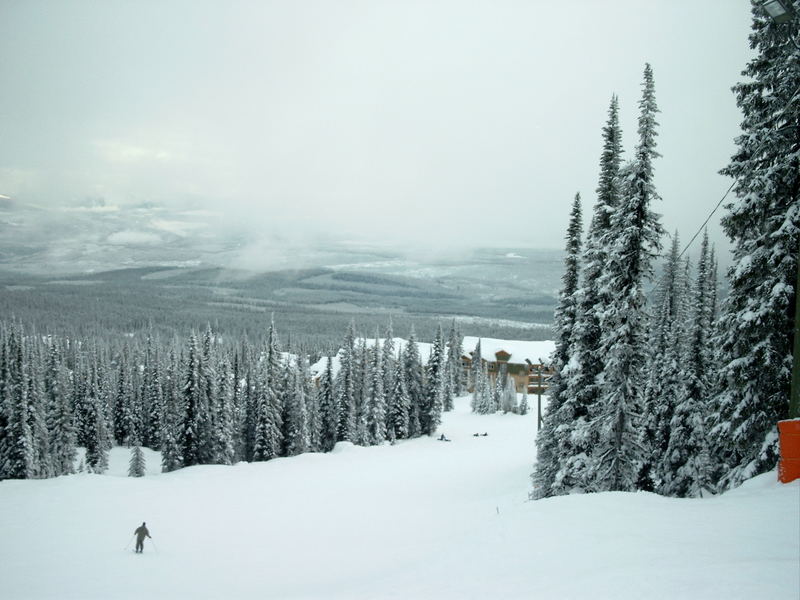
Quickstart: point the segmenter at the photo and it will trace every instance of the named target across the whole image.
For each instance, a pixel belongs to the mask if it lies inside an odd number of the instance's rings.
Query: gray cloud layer
[[[718,200],[729,183],[716,173],[729,159],[740,116],[730,90],[748,58],[749,7],[747,2],[674,0],[642,1],[330,2],[190,2],[4,2],[0,7],[0,194],[35,203],[75,203],[98,197],[111,204],[150,202],[179,207],[206,207],[224,213],[220,227],[287,236],[299,243],[323,231],[334,237],[361,237],[433,248],[497,245],[561,246],[571,197],[580,190],[589,205],[594,199],[602,127],[612,92],[620,96],[627,155],[633,154],[641,74],[645,60],[653,64],[660,108],[660,159],[656,167],[665,227],[681,229],[685,239]]]

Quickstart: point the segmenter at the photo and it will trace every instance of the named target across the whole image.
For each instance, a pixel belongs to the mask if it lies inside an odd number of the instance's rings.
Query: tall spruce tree
[[[600,278],[600,289],[611,300],[601,319],[601,348],[606,356],[605,364],[600,376],[602,382],[597,429],[598,437],[593,456],[592,488],[598,491],[630,491],[636,487],[640,462],[645,452],[641,445],[638,432],[643,404],[642,392],[646,345],[647,318],[643,286],[652,274],[652,260],[659,253],[662,230],[657,216],[651,209],[651,203],[659,198],[653,182],[653,160],[659,156],[655,149],[657,107],[651,66],[647,64],[645,68],[638,129],[639,140],[633,162],[621,171],[621,201],[611,219],[609,230],[602,240],[609,249],[605,271]]]
[[[248,384],[249,376],[244,366],[244,361],[239,351],[235,351],[232,369],[233,385],[233,401],[234,423],[234,463],[248,459],[248,441],[252,449],[252,443],[249,415],[249,401]]]
[[[447,347],[448,380],[447,378],[448,390],[445,399],[444,410],[445,412],[453,410],[453,399],[463,395],[466,389],[466,384],[461,360],[463,353],[463,338],[456,327],[455,320],[452,320],[451,327],[448,338]]]
[[[123,352],[117,359],[117,384],[113,407],[114,438],[117,445],[125,445],[138,435],[136,429],[136,421],[129,379],[127,357]]]
[[[665,464],[663,460],[669,444],[671,421],[682,383],[680,373],[682,354],[677,345],[682,344],[684,309],[684,286],[680,256],[680,239],[677,230],[672,237],[671,248],[664,266],[663,274],[656,284],[655,291],[654,313],[651,317],[646,368],[646,380],[644,390],[644,410],[640,433],[645,452],[639,474],[638,488],[647,491],[653,491],[659,486],[663,476],[661,469]]]
[[[182,397],[184,407],[183,416],[183,422],[180,434],[181,453],[183,466],[191,466],[204,463],[204,446],[207,442],[208,420],[208,400],[205,395],[206,391],[205,379],[202,370],[202,356],[196,337],[193,333],[189,338]]]
[[[725,488],[736,486],[746,479],[772,469],[778,457],[776,422],[787,417],[792,368],[800,228],[800,77],[797,33],[800,28],[800,7],[794,1],[795,11],[788,22],[777,24],[769,17],[761,3],[752,4],[753,20],[750,45],[757,53],[742,73],[748,80],[734,87],[738,105],[743,112],[742,135],[736,139],[737,151],[722,173],[735,179],[735,200],[726,205],[727,213],[722,219],[722,225],[733,246],[733,262],[728,272],[730,293],[724,305],[720,323],[721,375],[716,401],[719,406],[713,436],[717,439],[715,460],[727,466],[720,485]]]
[[[319,397],[313,383],[310,371],[308,359],[305,354],[300,354],[298,361],[298,370],[303,393],[306,399],[306,406],[308,418],[309,440],[309,451],[314,452],[322,452],[322,417],[319,402]]]
[[[76,437],[77,446],[86,448],[89,434],[89,404],[87,400],[88,396],[86,387],[88,379],[87,374],[87,366],[84,352],[78,352],[75,360],[72,381],[72,388],[73,406],[75,415]]]
[[[556,346],[552,359],[555,370],[548,392],[549,399],[542,427],[537,435],[537,459],[535,472],[532,477],[535,498],[542,498],[557,494],[567,493],[575,483],[571,478],[565,478],[561,469],[573,456],[575,450],[572,446],[571,431],[578,425],[579,409],[576,396],[568,396],[567,384],[569,363],[572,351],[577,304],[576,295],[579,279],[582,221],[580,193],[574,199],[566,235],[565,273],[562,278],[563,286],[559,296],[559,303],[555,313]]]
[[[279,456],[283,445],[283,423],[282,419],[283,407],[280,390],[281,369],[277,335],[273,317],[269,330],[265,350],[259,363],[260,367],[255,386],[255,421],[253,461],[265,461]]]
[[[18,479],[26,479],[34,477],[35,473],[33,442],[28,416],[27,391],[24,357],[24,339],[20,328],[13,327],[9,337],[6,358],[6,372],[4,388],[5,413],[6,419],[4,455],[0,466],[3,478]]]
[[[371,363],[368,357],[369,352],[365,338],[360,338],[356,343],[354,353],[354,393],[355,415],[355,429],[353,443],[363,446],[369,445],[367,396],[368,392],[368,386],[371,376]]]
[[[601,342],[600,316],[604,314],[612,299],[601,285],[600,280],[606,269],[611,218],[620,202],[620,169],[622,162],[622,131],[619,125],[619,103],[616,96],[612,96],[608,111],[608,120],[603,130],[603,151],[600,157],[600,176],[597,187],[597,198],[581,261],[582,265],[580,287],[576,292],[577,305],[571,352],[573,358],[568,377],[569,395],[575,398],[583,427],[588,430],[588,423],[597,411],[597,403],[600,393],[598,378],[605,362]],[[587,443],[576,442],[584,453],[588,452],[588,444],[592,431],[581,436]],[[581,477],[585,482],[586,476],[573,473],[574,478]]]
[[[217,381],[215,387],[216,397],[214,402],[216,417],[214,422],[213,445],[214,463],[232,465],[235,460],[236,435],[235,402],[235,392],[234,377],[231,364],[227,358],[222,358],[216,371]]]
[[[88,412],[87,413],[88,421],[87,425],[88,433],[86,448],[86,461],[87,469],[96,474],[103,474],[108,469],[108,454],[111,439],[110,434],[107,430],[107,422],[104,411],[101,387],[99,383],[98,365],[96,359],[91,366],[89,378],[86,387]]]
[[[76,454],[76,438],[68,373],[62,363],[60,349],[56,341],[51,341],[48,356],[45,377],[45,388],[46,400],[48,408],[49,452],[53,469],[53,475],[73,474]]]
[[[158,345],[149,334],[145,354],[143,396],[146,409],[143,442],[145,446],[155,450],[160,450],[161,438],[161,431],[163,427],[163,420],[164,402],[162,384],[163,379],[160,372],[161,367],[159,363]]]
[[[217,392],[216,388],[217,378],[215,370],[217,362],[216,347],[216,337],[208,323],[203,335],[200,362],[201,369],[200,373],[202,385],[204,389],[202,396],[205,401],[205,430],[201,440],[201,464],[210,464],[218,462],[215,452],[215,433],[218,428],[217,422],[220,405],[217,400]]]
[[[175,353],[171,350],[166,368],[164,372],[165,378],[162,388],[164,393],[164,410],[161,435],[162,463],[162,472],[169,472],[181,468],[183,461],[181,450],[181,437],[184,418],[184,410],[183,397],[179,387],[179,377],[180,369]]]
[[[424,402],[420,412],[420,421],[423,434],[433,435],[440,423],[444,404],[446,368],[446,351],[442,327],[439,323],[432,347],[430,357],[427,364],[427,375],[425,382]]]
[[[395,373],[393,379],[393,388],[390,394],[388,421],[388,436],[390,440],[399,439],[404,439],[409,437],[409,423],[410,399],[407,392],[405,374],[402,357],[399,356],[395,362]]]
[[[294,456],[310,451],[310,437],[306,396],[299,370],[292,365],[287,365],[289,369],[289,382],[291,390],[286,396],[287,408],[286,414],[288,422],[286,444],[286,452],[288,456]]]
[[[335,394],[332,370],[332,358],[328,357],[326,363],[326,367],[320,380],[318,391],[318,401],[321,418],[321,427],[320,442],[322,451],[327,452],[333,449],[338,439],[340,428],[339,406]]]
[[[383,390],[387,397],[387,403],[389,402],[390,393],[394,386],[395,364],[395,346],[393,336],[393,329],[391,319],[390,320],[385,333],[385,338],[382,345],[381,352],[381,366],[383,374]],[[389,409],[388,403],[387,406],[387,413]]]
[[[681,383],[677,400],[669,426],[670,434],[667,448],[663,451],[664,461],[662,494],[683,497],[692,497],[700,495],[703,489],[710,487],[710,459],[706,428],[709,404],[708,399],[710,389],[711,351],[709,340],[712,324],[709,283],[709,245],[707,232],[705,232],[698,261],[696,278],[688,302],[687,318],[681,320],[688,324],[685,328],[687,338],[678,379]]]
[[[422,414],[425,401],[425,390],[423,376],[423,369],[413,324],[403,352],[404,374],[406,389],[409,399],[409,437],[417,437],[422,435]]]
[[[344,339],[340,354],[340,366],[337,376],[336,387],[339,422],[339,427],[337,435],[337,441],[354,441],[356,432],[357,418],[356,409],[356,385],[355,344],[356,340],[355,323],[351,321]]]
[[[479,338],[474,350],[471,354],[472,358],[469,371],[469,384],[472,392],[471,403],[471,408],[472,412],[478,412],[478,407],[480,403],[480,393],[478,384],[480,383],[483,359],[482,358],[481,341]]]
[[[387,436],[386,398],[383,386],[385,376],[382,364],[382,354],[376,332],[375,343],[369,353],[371,362],[370,375],[368,386],[366,411],[367,415],[367,427],[369,444],[373,445],[383,443]]]
[[[38,344],[33,343],[27,346],[24,359],[26,364],[26,380],[27,392],[26,396],[27,416],[31,434],[33,469],[33,476],[39,478],[45,478],[53,476],[53,470],[50,458],[49,433],[47,425],[46,398],[42,370],[42,361]]]
[[[488,363],[482,362],[476,378],[475,393],[475,412],[479,414],[491,414],[495,412],[496,408],[492,396],[492,382],[488,372]]]

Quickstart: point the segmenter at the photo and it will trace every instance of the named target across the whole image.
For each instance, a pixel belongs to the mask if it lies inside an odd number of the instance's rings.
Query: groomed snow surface
[[[38,481],[4,481],[0,483],[0,598],[11,600],[34,598],[73,599],[345,599],[467,599],[650,598],[797,599],[800,595],[800,482],[779,485],[774,473],[763,475],[722,496],[695,500],[669,499],[646,493],[612,493],[580,495],[528,502],[529,475],[534,457],[535,414],[477,416],[469,412],[469,398],[461,398],[440,429],[452,442],[426,438],[366,449],[340,443],[333,453],[280,459],[265,463],[194,467],[168,474],[158,474],[157,453],[147,453],[149,476],[139,479],[125,477],[129,451],[115,448],[107,476],[82,474]],[[132,533],[145,520],[153,537],[141,555],[133,553]]]

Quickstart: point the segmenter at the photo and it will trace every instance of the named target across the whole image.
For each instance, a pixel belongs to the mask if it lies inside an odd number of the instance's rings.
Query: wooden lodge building
[[[482,361],[486,366],[490,378],[493,383],[504,365],[510,378],[515,382],[517,393],[527,389],[528,394],[543,394],[547,391],[548,383],[554,372],[549,362],[549,358],[555,348],[554,342],[550,341],[529,342],[525,341],[507,341],[481,338]],[[478,338],[464,337],[464,353],[461,358],[461,363],[467,374],[471,369]]]

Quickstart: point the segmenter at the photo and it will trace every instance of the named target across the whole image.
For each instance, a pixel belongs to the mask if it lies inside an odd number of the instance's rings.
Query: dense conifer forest
[[[800,109],[800,70],[787,67],[797,60],[796,24],[775,22],[754,2],[751,47],[759,53],[745,67],[746,82],[733,87],[744,118],[734,157],[722,173],[734,179],[722,224],[733,246],[733,262],[727,273],[729,296],[720,303],[717,258],[705,232],[695,262],[685,253],[702,229],[683,247],[677,232],[673,233],[661,274],[655,274],[654,261],[661,253],[665,234],[653,206],[660,199],[653,180],[657,131],[654,74],[649,64],[644,69],[635,152],[629,161],[623,161],[618,98],[612,98],[605,127],[596,202],[588,233],[582,237],[580,197],[576,196],[567,233],[565,272],[555,319],[556,336],[555,369],[544,425],[538,435],[533,498],[542,498],[576,492],[648,490],[679,498],[726,490],[775,467],[778,457],[777,421],[788,418],[792,375],[800,227]]]

